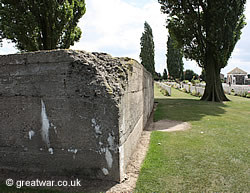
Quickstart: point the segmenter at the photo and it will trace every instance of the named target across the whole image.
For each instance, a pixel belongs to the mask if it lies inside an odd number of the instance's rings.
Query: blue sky
[[[166,45],[168,32],[165,26],[165,22],[166,16],[160,12],[160,5],[157,0],[86,0],[86,13],[82,18],[78,24],[81,28],[83,33],[81,39],[70,49],[77,49],[91,52],[93,51],[106,52],[114,56],[125,56],[133,58],[139,61],[140,47],[140,38],[144,28],[144,22],[147,21],[152,28],[154,37],[155,49],[155,55],[156,71],[162,73],[164,68],[166,68]],[[238,42],[226,67],[222,69],[222,73],[225,74],[233,69],[233,68],[238,67],[250,73],[250,4],[250,0],[247,0],[247,4],[245,12],[248,24],[244,29],[240,41]],[[0,54],[11,54],[17,52],[13,44],[4,41],[3,47],[0,47]],[[194,61],[184,61],[184,69],[193,69],[196,73],[200,74],[201,70]]]

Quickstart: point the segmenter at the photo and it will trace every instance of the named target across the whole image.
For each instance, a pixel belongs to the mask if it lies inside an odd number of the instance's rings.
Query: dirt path
[[[124,192],[122,193],[128,192],[132,192],[136,185],[136,182],[138,178],[141,165],[146,155],[149,144],[151,131],[143,131],[139,142],[137,145],[136,151],[134,153],[127,168],[127,178],[122,183],[118,184],[117,184],[107,191],[107,193],[116,192]]]
[[[191,125],[187,122],[178,121],[170,120],[159,120],[161,121],[154,122],[152,128],[152,130],[156,130],[165,132],[169,132],[180,131],[186,130],[191,128]]]

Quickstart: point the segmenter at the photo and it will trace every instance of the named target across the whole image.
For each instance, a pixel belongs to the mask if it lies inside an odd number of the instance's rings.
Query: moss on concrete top
[[[70,65],[68,70],[79,74],[79,76],[84,76],[84,74],[91,74],[93,78],[93,82],[99,82],[98,84],[103,86],[109,95],[119,100],[120,97],[124,92],[128,83],[128,78],[133,72],[133,68],[143,68],[143,66],[133,59],[126,57],[113,57],[107,53],[91,52],[82,51],[76,50],[51,50],[47,51],[42,51],[22,53],[8,55],[4,55],[0,56],[0,68],[6,68],[10,65],[16,66],[17,70],[19,65],[24,66],[22,65],[37,64],[42,65],[44,64],[53,66],[53,64],[57,63],[65,64],[69,63]]]
[[[83,51],[78,51],[68,50],[69,54],[74,57],[76,57],[81,61],[84,63],[87,63],[95,68],[97,72],[97,74],[101,75],[102,79],[103,79],[106,90],[110,95],[114,95],[114,97],[119,97],[119,95],[122,95],[126,88],[126,86],[128,82],[128,76],[133,72],[133,68],[137,65],[143,67],[136,60],[126,57],[113,57],[107,53],[93,52],[92,53]]]

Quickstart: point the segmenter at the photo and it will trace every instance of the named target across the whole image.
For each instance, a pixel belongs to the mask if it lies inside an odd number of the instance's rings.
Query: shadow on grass
[[[225,109],[227,105],[223,103],[217,103],[213,102],[201,101],[199,99],[195,99],[171,98],[167,98],[165,99],[155,99],[155,102],[159,103],[158,104],[156,110],[154,114],[154,121],[156,121],[166,119],[182,121],[198,121],[202,119],[203,117],[208,115],[211,116],[220,116],[226,112]]]

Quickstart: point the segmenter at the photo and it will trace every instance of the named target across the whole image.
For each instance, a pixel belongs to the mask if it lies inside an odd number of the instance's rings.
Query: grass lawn
[[[140,173],[136,188],[136,192],[250,192],[250,156],[249,152],[250,148],[250,99],[233,96],[228,96],[231,100],[230,102],[216,103],[200,101],[198,97],[195,97],[172,88],[172,97],[165,97],[160,93],[158,88],[155,88],[155,99],[158,103],[157,109],[154,116],[154,121],[165,119],[187,121],[193,126],[190,130],[167,133],[156,131],[152,133],[151,138],[150,147]]]

